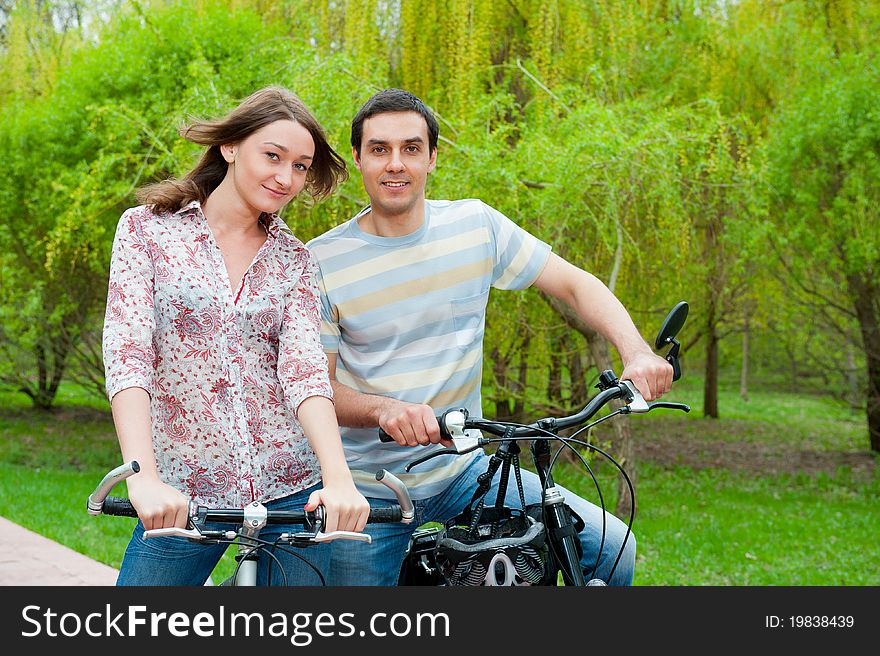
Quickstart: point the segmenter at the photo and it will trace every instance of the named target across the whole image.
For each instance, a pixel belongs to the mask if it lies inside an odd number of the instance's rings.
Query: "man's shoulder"
[[[470,213],[478,213],[483,212],[490,207],[486,203],[479,199],[473,198],[466,198],[454,200],[445,200],[441,199],[437,200],[431,199],[426,200],[426,204],[429,206],[431,213],[459,213],[463,215]]]
[[[318,236],[310,240],[306,243],[306,247],[313,251],[317,255],[322,249],[326,248],[347,235],[351,220],[348,220],[330,229]]]

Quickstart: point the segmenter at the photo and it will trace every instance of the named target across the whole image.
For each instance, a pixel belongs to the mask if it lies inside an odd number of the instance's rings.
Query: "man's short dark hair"
[[[412,111],[421,115],[426,120],[429,140],[429,152],[432,153],[437,149],[439,132],[439,124],[433,114],[421,100],[410,92],[401,89],[391,88],[382,91],[372,96],[359,110],[352,121],[351,134],[351,146],[360,154],[363,131],[363,123],[369,118],[378,114],[393,112],[407,112]]]

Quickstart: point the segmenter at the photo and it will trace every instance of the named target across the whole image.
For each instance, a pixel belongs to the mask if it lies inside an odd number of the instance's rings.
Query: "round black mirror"
[[[657,335],[655,342],[655,350],[659,350],[670,342],[676,336],[683,326],[688,315],[689,307],[687,301],[681,301],[670,311],[663,323]]]

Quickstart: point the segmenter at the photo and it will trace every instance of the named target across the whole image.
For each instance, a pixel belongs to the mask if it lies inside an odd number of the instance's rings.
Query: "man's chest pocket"
[[[465,349],[472,346],[478,341],[482,339],[485,321],[485,311],[489,293],[488,290],[477,295],[454,300],[451,304],[456,345]]]

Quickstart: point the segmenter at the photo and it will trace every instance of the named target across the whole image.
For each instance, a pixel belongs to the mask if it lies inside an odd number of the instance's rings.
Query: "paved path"
[[[89,558],[53,541],[39,535],[0,516],[0,586],[34,585],[39,586],[94,586],[115,585],[117,570]]]

